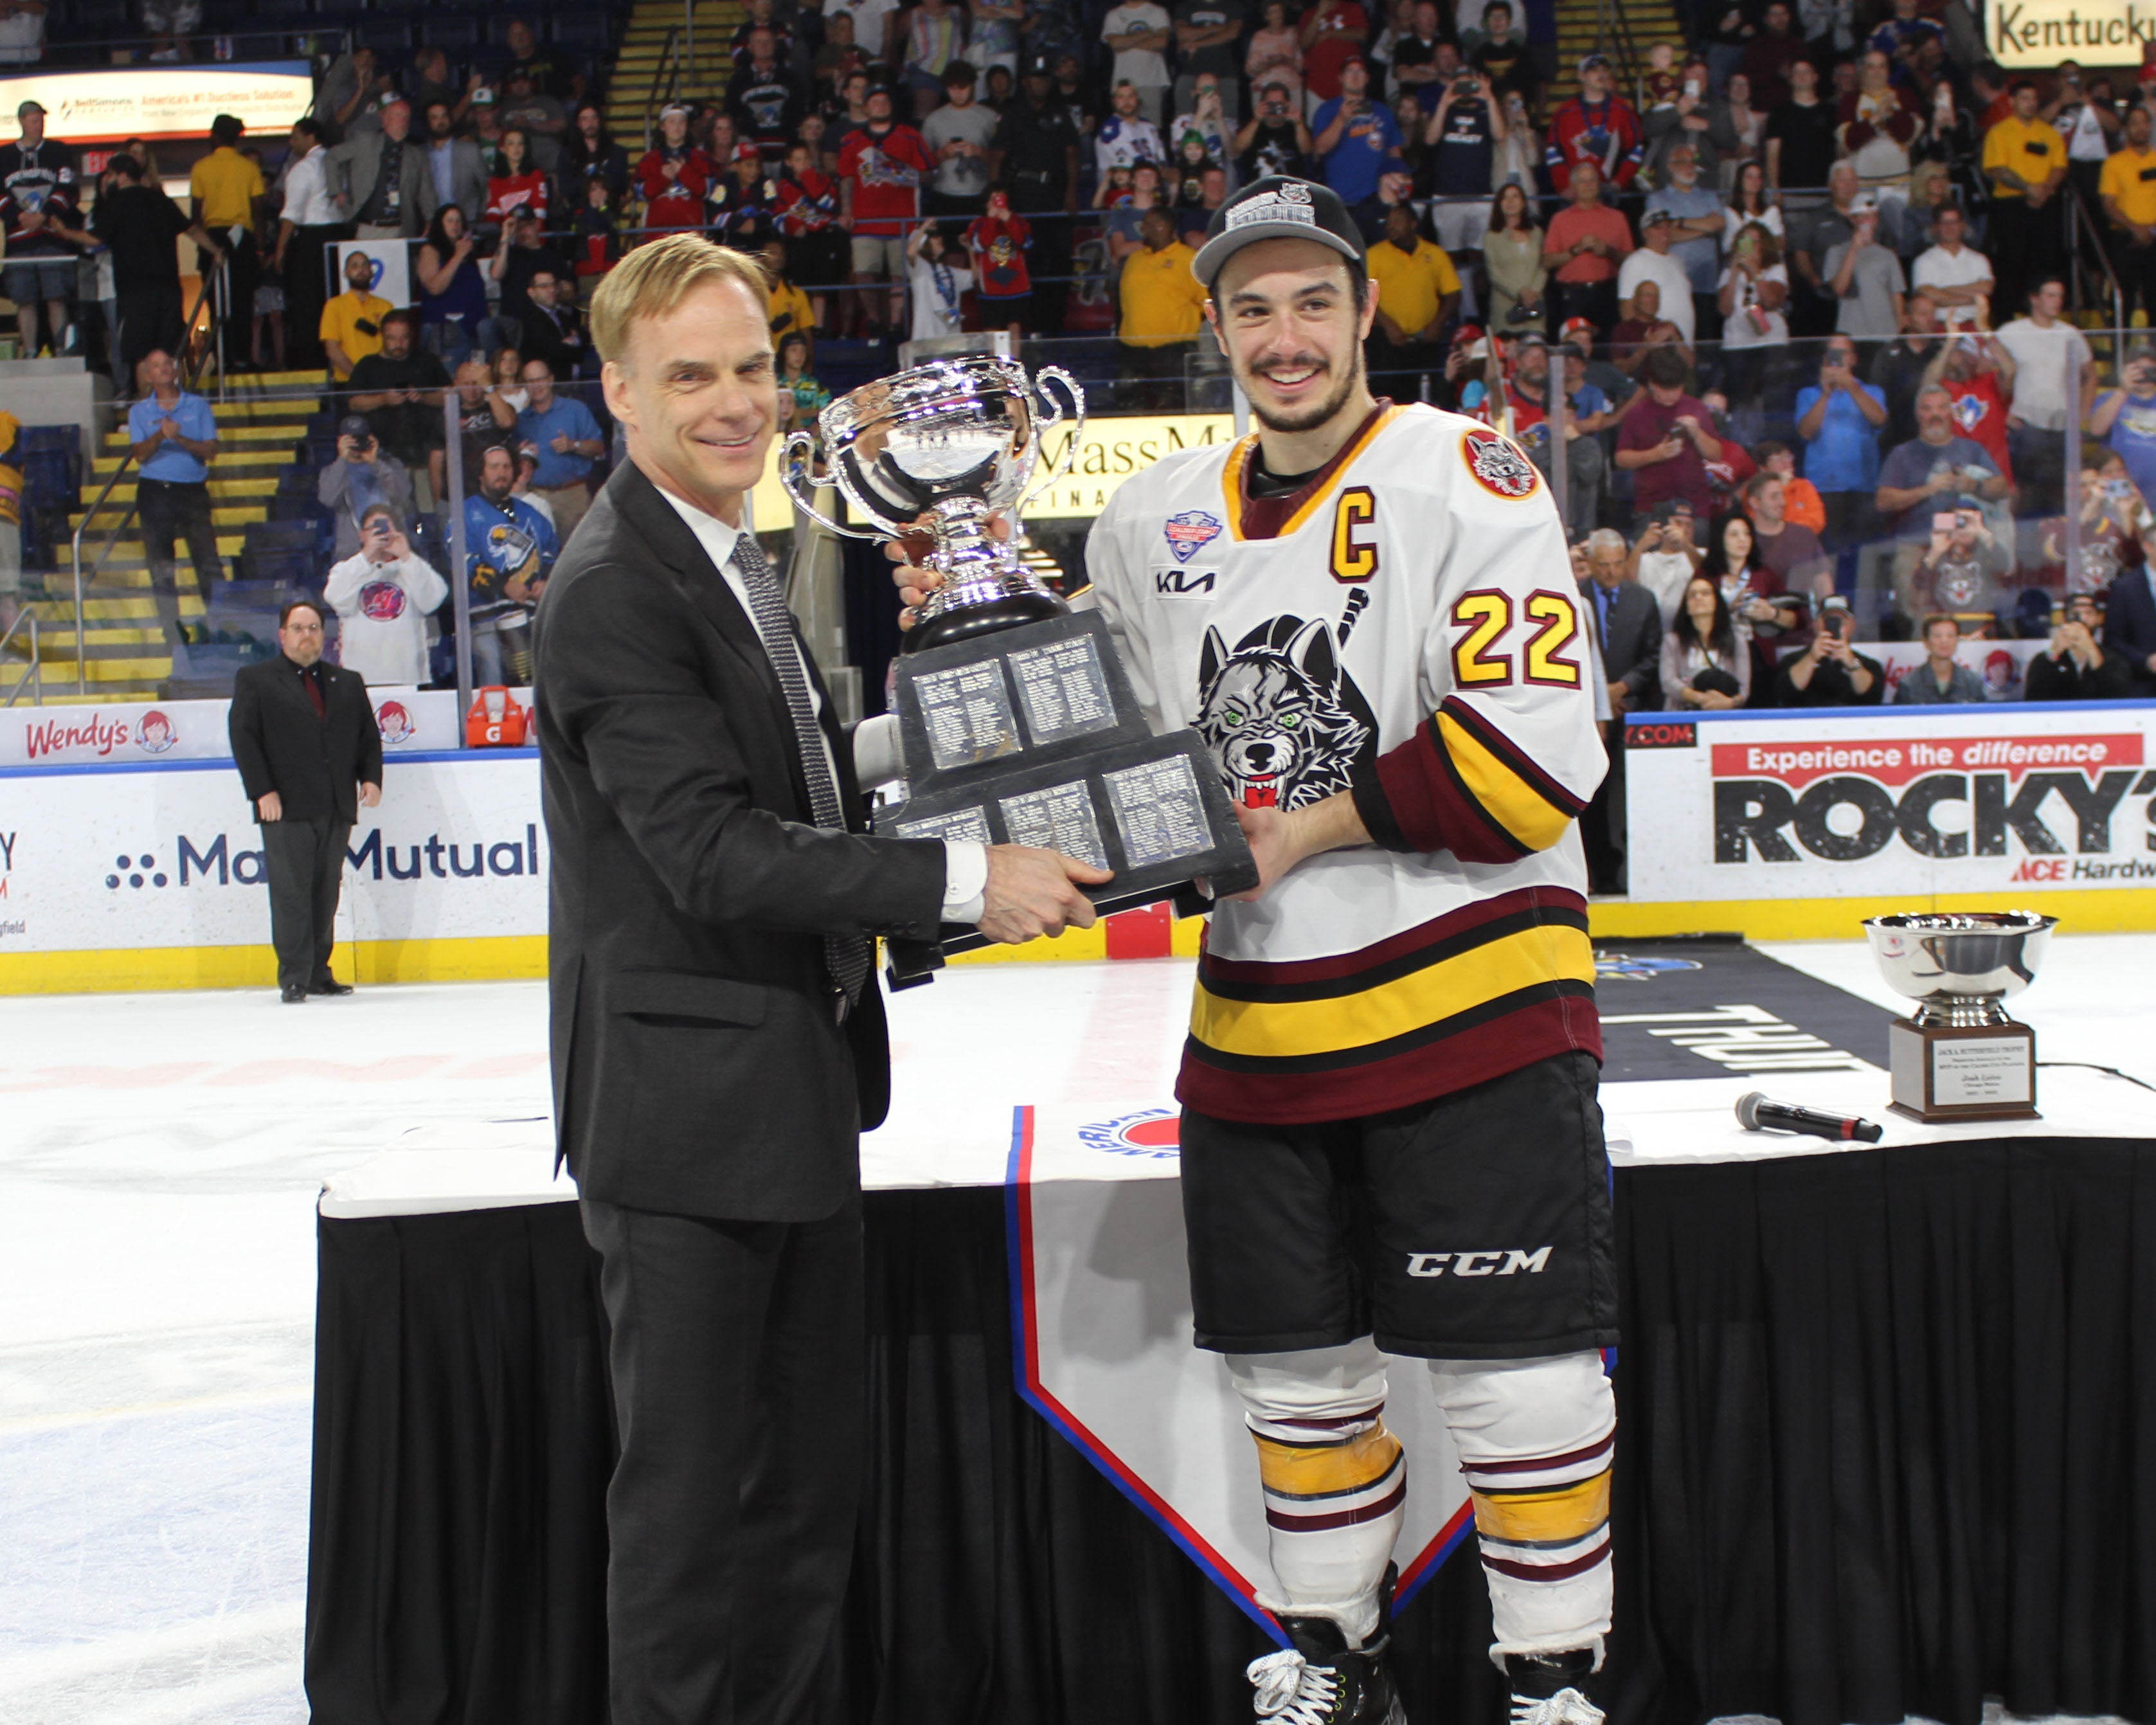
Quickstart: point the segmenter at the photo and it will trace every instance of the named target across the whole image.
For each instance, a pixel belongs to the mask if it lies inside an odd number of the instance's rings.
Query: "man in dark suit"
[[[280,655],[245,666],[236,675],[228,724],[233,753],[261,829],[281,997],[285,1004],[303,1004],[310,995],[347,995],[352,986],[335,980],[330,968],[334,918],[349,837],[359,807],[378,804],[382,778],[382,746],[373,711],[359,675],[322,662],[324,627],[321,610],[310,600],[288,602],[280,614]]]
[[[810,1707],[850,1564],[861,1449],[863,1327],[858,1132],[881,1122],[890,1091],[884,1011],[870,965],[875,935],[932,938],[942,922],[975,922],[995,939],[1018,940],[1094,920],[1079,883],[1107,877],[1049,850],[867,836],[850,750],[760,548],[740,527],[743,497],[762,475],[777,420],[775,367],[758,265],[684,234],[636,249],[606,278],[592,310],[608,408],[625,430],[628,452],[558,562],[538,615],[536,689],[550,872],[552,1048],[557,1141],[578,1183],[586,1234],[601,1255],[620,1458],[609,1488],[609,1656],[613,1725],[784,1725]]]
[[[1659,603],[1647,588],[1625,576],[1629,550],[1622,535],[1604,528],[1589,535],[1585,543],[1591,580],[1585,594],[1597,629],[1612,716],[1606,734],[1610,764],[1601,786],[1581,817],[1581,834],[1595,891],[1623,891],[1625,850],[1624,714],[1661,707],[1660,661],[1662,633]]]
[[[2156,567],[2145,563],[2141,567],[2120,570],[2105,596],[2102,646],[2105,654],[2121,660],[2131,696],[2142,699],[2156,698]]]

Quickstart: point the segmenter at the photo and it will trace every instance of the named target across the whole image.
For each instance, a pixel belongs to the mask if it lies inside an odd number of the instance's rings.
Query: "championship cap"
[[[1228,259],[1245,246],[1260,240],[1279,238],[1308,239],[1329,247],[1352,261],[1361,263],[1367,254],[1363,238],[1338,193],[1327,186],[1294,177],[1276,175],[1262,177],[1229,197],[1211,216],[1204,243],[1193,260],[1193,275],[1209,289]]]

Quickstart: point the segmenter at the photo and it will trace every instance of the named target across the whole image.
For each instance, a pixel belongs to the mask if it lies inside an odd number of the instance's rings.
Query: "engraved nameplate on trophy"
[[[1893,1019],[1888,1027],[1891,1109],[1927,1123],[2037,1118],[2035,1032],[2007,1015],[2002,1003],[2031,982],[2056,920],[2028,911],[1893,915],[1870,919],[1864,924],[1875,956],[1890,986],[1919,1004],[1912,1017]]]

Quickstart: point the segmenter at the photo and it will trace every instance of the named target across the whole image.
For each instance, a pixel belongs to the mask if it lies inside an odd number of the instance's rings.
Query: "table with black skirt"
[[[1974,1725],[1989,1694],[2020,1713],[2156,1715],[2156,1133],[2146,1091],[2087,1070],[2043,1073],[2044,1121],[2009,1128],[1890,1127],[1881,1147],[1859,1151],[1741,1134],[1728,1115],[1744,1056],[1674,1024],[1736,1023],[1822,1050],[1809,1074],[1783,1048],[1772,1088],[1824,1106],[1880,1111],[1885,1014],[1844,994],[1830,1003],[1742,954],[1652,996],[1602,988],[1625,1341],[1611,1359],[1621,1421],[1613,1508],[1618,1604],[1604,1697],[1624,1725],[1764,1713],[1793,1725],[1872,1725],[1914,1716]],[[542,1122],[465,1132],[444,1127],[331,1184],[318,1221],[321,1274],[305,1679],[316,1725],[456,1722],[603,1725],[604,1490],[613,1455],[596,1269],[566,1182],[552,1182]],[[1250,1715],[1242,1666],[1275,1645],[1118,1482],[1027,1403],[1014,1329],[1009,1145],[979,1142],[986,1109],[939,1159],[865,1158],[870,1437],[858,1558],[819,1717],[1030,1725],[1241,1725]],[[1393,1655],[1411,1719],[1491,1721],[1501,1713],[1486,1597],[1470,1538],[1402,1610]],[[1079,1103],[1040,1111],[1039,1129],[1072,1139],[1060,1178],[1102,1144]],[[1173,1130],[1123,1133],[1172,1156]]]

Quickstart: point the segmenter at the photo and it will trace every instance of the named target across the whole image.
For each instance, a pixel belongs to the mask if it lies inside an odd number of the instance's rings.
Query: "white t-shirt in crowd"
[[[973,290],[974,280],[973,271],[949,262],[952,253],[947,250],[944,262],[939,265],[923,257],[916,257],[908,273],[913,311],[911,335],[915,341],[961,333],[963,325],[960,307],[963,295]]]
[[[1732,205],[1725,209],[1725,229],[1723,246],[1725,253],[1733,247],[1737,238],[1745,226],[1755,223],[1765,228],[1785,244],[1787,237],[1784,217],[1779,205],[1771,205],[1762,213],[1748,213],[1741,212]]]
[[[2047,328],[2040,328],[2030,318],[2020,317],[2010,321],[1995,332],[1995,338],[2006,349],[2017,367],[2010,410],[2034,429],[2064,430],[2067,418],[2066,389],[2067,378],[2091,359],[2091,349],[2079,330],[2057,319]]]
[[[1653,594],[1659,606],[1665,631],[1673,627],[1684,590],[1699,565],[1684,552],[1643,552],[1639,560],[1637,576],[1640,584]]]
[[[1629,300],[1641,280],[1655,280],[1661,290],[1660,317],[1676,326],[1687,344],[1696,340],[1695,316],[1689,278],[1682,262],[1672,254],[1656,254],[1643,244],[1625,256],[1617,280],[1620,300]]]
[[[1929,285],[1964,289],[1995,278],[1988,257],[1965,244],[1957,254],[1935,244],[1917,256],[1912,267],[1912,286],[1920,290]],[[1976,306],[1939,305],[1937,310],[1942,326],[1952,329],[1974,329],[1979,327]]]
[[[1784,287],[1783,306],[1788,303],[1789,275],[1785,265],[1777,264],[1760,271],[1756,277],[1741,278],[1732,266],[1724,268],[1717,290],[1738,276],[1739,288],[1732,308],[1722,321],[1722,337],[1725,349],[1788,344],[1791,333],[1784,309],[1763,311],[1764,329],[1755,324],[1750,311],[1758,304],[1759,289],[1768,282],[1778,282]]]
[[[449,596],[446,579],[416,553],[397,562],[374,562],[362,552],[333,566],[323,596],[339,618],[339,663],[357,672],[369,686],[420,685],[430,680],[425,619]]]
[[[1127,0],[1106,13],[1101,39],[1113,48],[1122,37],[1136,30],[1168,30],[1173,23],[1168,10],[1150,0]],[[1116,48],[1111,74],[1113,83],[1128,82],[1141,89],[1163,88],[1173,83],[1166,59],[1158,50]]]

